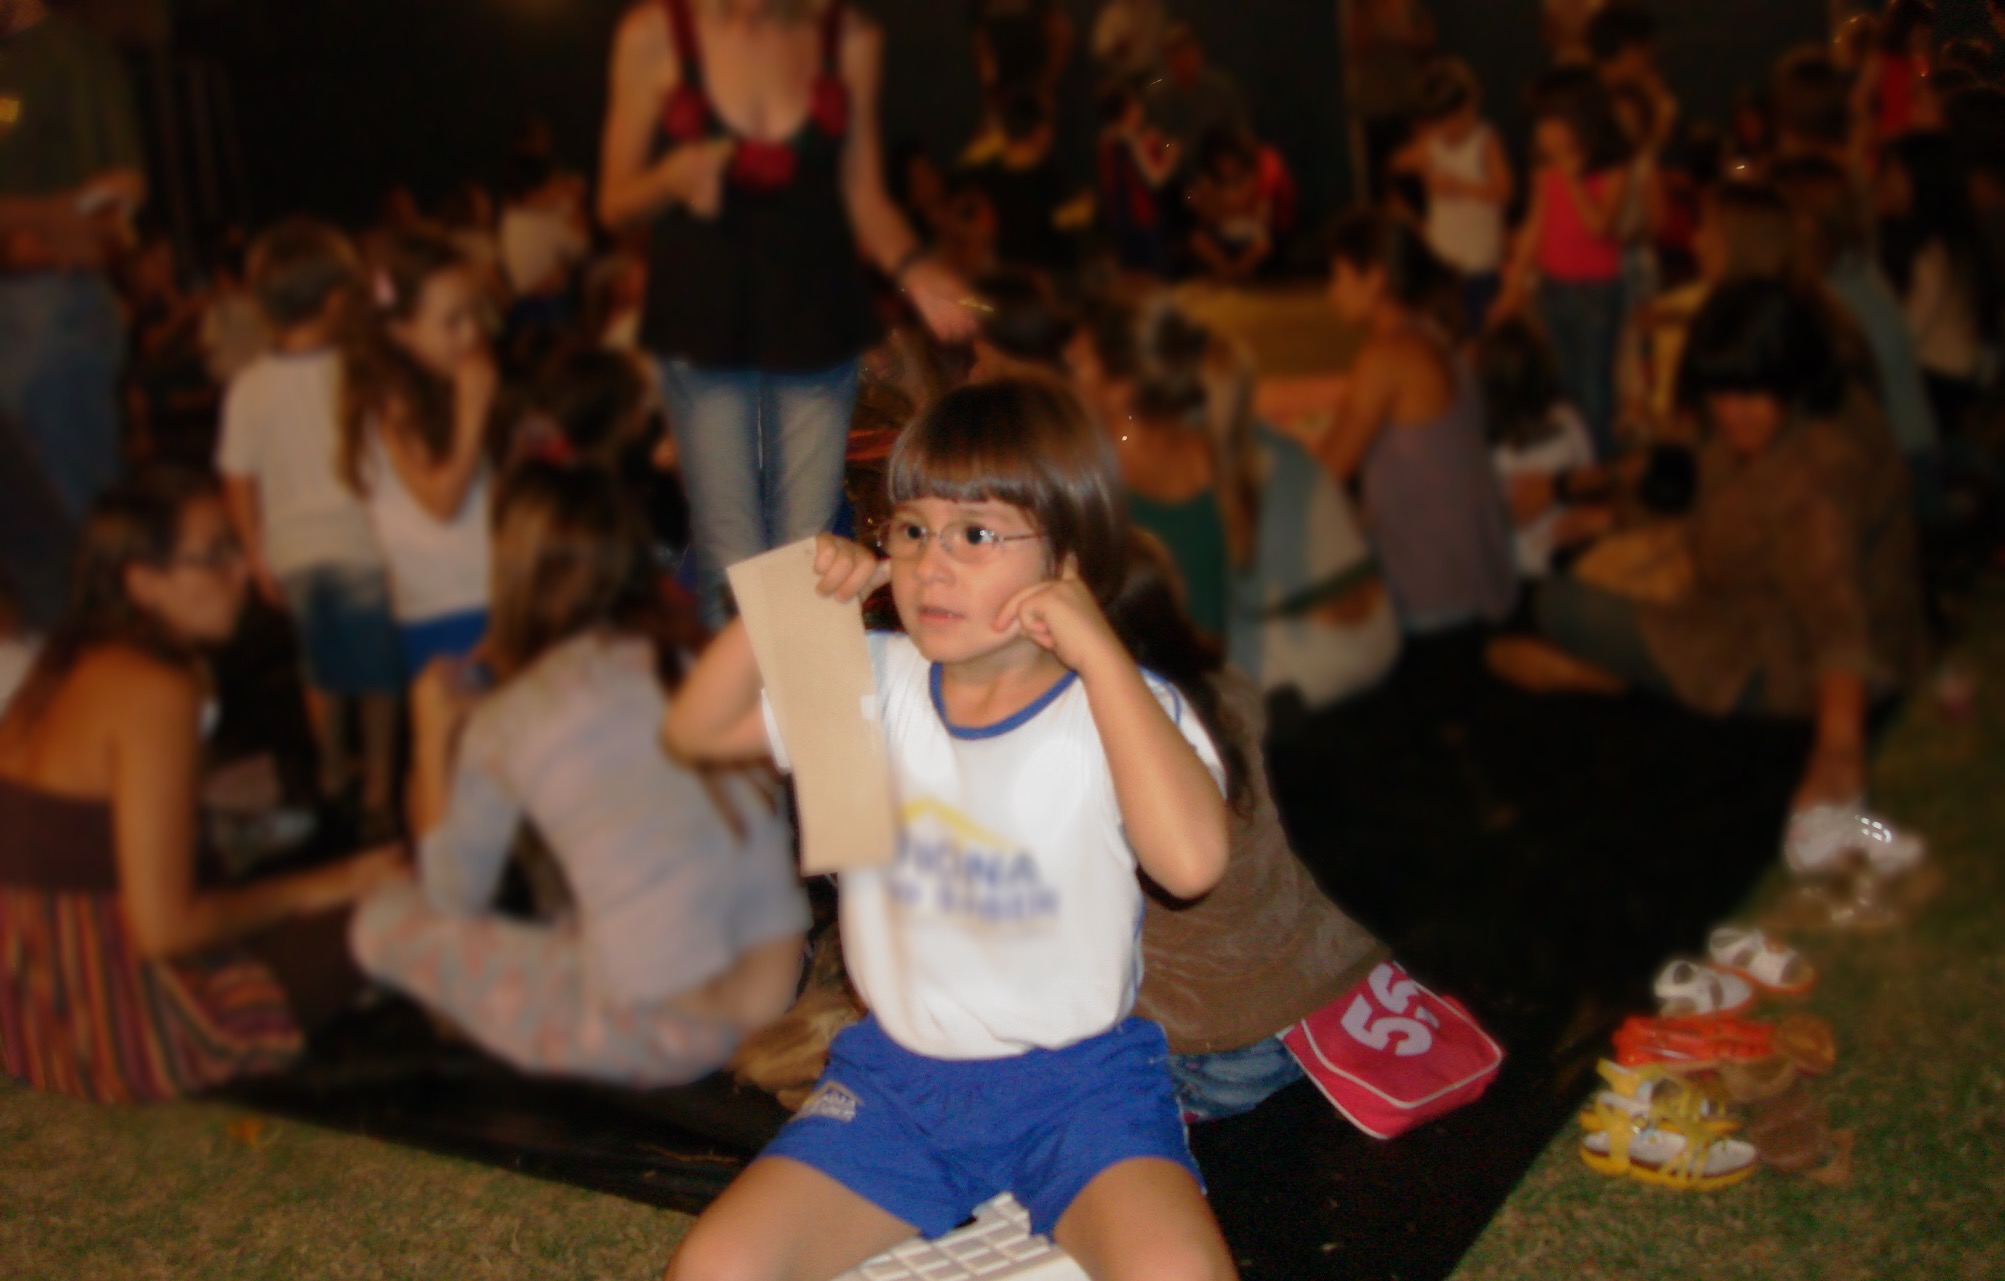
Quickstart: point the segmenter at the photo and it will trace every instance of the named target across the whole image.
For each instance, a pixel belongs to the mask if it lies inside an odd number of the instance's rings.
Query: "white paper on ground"
[[[815,543],[809,538],[734,565],[728,574],[795,779],[802,836],[802,869],[811,875],[889,864],[895,855],[897,836],[891,778],[881,729],[876,718],[877,698],[859,602],[840,604],[817,593],[812,566]]]

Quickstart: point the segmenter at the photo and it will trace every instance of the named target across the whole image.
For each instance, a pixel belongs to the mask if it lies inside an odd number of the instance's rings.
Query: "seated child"
[[[685,770],[663,755],[655,735],[695,632],[667,613],[638,516],[603,471],[530,463],[510,480],[498,511],[496,607],[485,657],[499,684],[481,697],[472,665],[435,661],[414,687],[411,804],[422,884],[397,887],[364,903],[350,933],[357,961],[369,974],[447,1016],[478,1044],[525,1071],[580,1076],[642,1087],[684,1084],[723,1065],[742,1036],[783,1013],[794,995],[808,915],[775,799],[749,772]],[[534,823],[567,878],[578,907],[577,920],[546,927],[504,919],[489,910],[517,825],[525,816]]]
[[[1244,804],[1244,771],[1222,766],[1205,713],[1216,701],[1143,673],[1102,612],[1119,595],[1129,559],[1127,523],[1111,449],[1062,387],[1025,379],[970,386],[947,396],[901,437],[891,462],[888,562],[855,545],[824,537],[812,565],[821,592],[848,602],[889,583],[905,634],[873,633],[869,644],[903,832],[891,865],[842,874],[840,912],[848,968],[871,1016],[837,1035],[822,1084],[776,1141],[697,1221],[669,1266],[669,1277],[830,1277],[918,1233],[941,1236],[1004,1190],[1027,1206],[1033,1232],[1050,1235],[1094,1278],[1229,1277],[1235,1273],[1189,1153],[1160,1026],[1130,1017],[1140,974],[1141,872],[1177,900],[1202,896],[1226,868],[1228,795]],[[789,753],[772,729],[743,623],[731,625],[699,661],[663,729],[671,750],[688,759],[726,761]]]
[[[1238,284],[1253,280],[1269,262],[1274,249],[1273,212],[1263,191],[1257,152],[1243,136],[1222,133],[1205,141],[1199,175],[1191,188],[1191,203],[1199,221],[1191,240],[1191,251],[1201,272],[1219,283]]]
[[[1543,335],[1526,318],[1512,317],[1486,331],[1478,342],[1477,364],[1484,395],[1493,462],[1506,491],[1514,527],[1514,554],[1520,576],[1533,581],[1551,573],[1555,553],[1609,528],[1607,509],[1572,506],[1563,490],[1568,475],[1594,466],[1594,445],[1578,412],[1562,399],[1552,355]]]
[[[1147,669],[1210,701],[1211,716],[1225,727],[1220,742],[1244,767],[1248,796],[1230,814],[1230,857],[1221,883],[1200,901],[1178,902],[1151,893],[1141,926],[1145,968],[1136,1010],[1164,1028],[1172,1053],[1170,1064],[1187,1117],[1215,1120],[1247,1111],[1301,1075],[1301,1068],[1277,1037],[1294,1023],[1339,999],[1386,957],[1386,948],[1327,899],[1290,848],[1269,790],[1262,750],[1264,719],[1259,690],[1195,633],[1178,604],[1173,567],[1158,544],[1140,539],[1126,585],[1109,612],[1115,626]]]

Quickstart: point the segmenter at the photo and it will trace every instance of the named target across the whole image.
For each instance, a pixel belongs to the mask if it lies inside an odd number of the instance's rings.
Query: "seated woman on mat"
[[[1135,1011],[1165,1028],[1180,1103],[1189,1119],[1218,1119],[1246,1112],[1303,1073],[1278,1037],[1294,1023],[1337,1000],[1387,957],[1386,948],[1327,899],[1290,847],[1267,783],[1261,693],[1244,675],[1226,667],[1219,651],[1196,633],[1180,604],[1174,566],[1158,541],[1139,534],[1124,588],[1108,609],[1110,620],[1144,665],[1181,688],[1210,685],[1224,710],[1224,732],[1245,762],[1248,795],[1230,812],[1228,868],[1214,890],[1196,902],[1175,902],[1153,891],[1146,900],[1142,928],[1144,975]]]
[[[1439,634],[1498,621],[1511,612],[1517,592],[1509,519],[1484,438],[1482,401],[1475,380],[1455,351],[1451,337],[1433,319],[1435,306],[1460,286],[1408,223],[1386,213],[1360,212],[1346,217],[1335,231],[1331,301],[1346,320],[1367,331],[1334,418],[1306,435],[1304,443],[1340,485],[1359,478],[1369,519],[1369,535],[1407,636]],[[1263,410],[1280,422],[1330,410],[1328,403],[1290,404],[1285,397],[1262,396]]]
[[[37,1087],[104,1102],[155,1101],[193,1093],[237,1077],[281,1069],[302,1049],[303,1035],[342,1009],[361,987],[343,946],[348,903],[405,872],[401,850],[385,849],[320,868],[228,888],[203,876],[197,834],[197,784],[208,682],[200,651],[230,639],[245,601],[249,572],[213,478],[160,468],[144,473],[101,498],[83,530],[71,606],[46,642],[0,729],[0,963],[0,1061],[9,1075]]]
[[[1862,793],[1868,704],[1909,684],[1921,660],[1922,633],[1914,534],[1908,514],[1905,472],[1883,425],[1872,431],[1856,420],[1874,415],[1874,406],[1846,384],[1827,312],[1815,297],[1785,282],[1750,280],[1718,286],[1694,320],[1679,375],[1679,404],[1700,428],[1698,486],[1687,535],[1695,586],[1679,603],[1647,604],[1555,577],[1541,592],[1535,609],[1543,639],[1517,638],[1492,643],[1490,665],[1509,680],[1535,690],[1616,692],[1634,685],[1674,698],[1700,713],[1768,715],[1811,720],[1816,736],[1796,805],[1852,804]]]
[[[1097,308],[1080,339],[1069,350],[1075,381],[1110,433],[1134,523],[1162,541],[1185,588],[1189,619],[1213,642],[1224,642],[1229,622],[1232,572],[1250,560],[1251,534],[1218,446],[1206,424],[1207,390],[1204,377],[1212,336],[1161,296],[1136,306],[1112,301]]]
[[[748,771],[686,771],[665,757],[655,735],[697,634],[667,611],[640,519],[611,477],[595,468],[527,463],[511,478],[498,505],[492,623],[484,655],[499,685],[476,699],[480,676],[470,665],[436,662],[414,688],[413,825],[418,836],[421,885],[400,886],[363,904],[351,930],[355,955],[366,972],[450,1018],[474,1041],[523,1070],[588,1077],[639,1087],[684,1084],[724,1064],[743,1035],[783,1013],[794,994],[809,913],[790,856],[790,836],[773,794]],[[518,823],[527,814],[570,881],[578,919],[549,926],[511,921],[488,910]]]

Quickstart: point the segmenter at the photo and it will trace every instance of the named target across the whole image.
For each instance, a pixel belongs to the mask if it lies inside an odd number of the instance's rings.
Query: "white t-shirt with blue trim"
[[[1002,1059],[1036,1048],[1059,1049],[1107,1031],[1130,1014],[1141,978],[1139,938],[1143,902],[1134,853],[1126,841],[1111,774],[1083,685],[1070,672],[1045,695],[1005,722],[980,729],[949,728],[939,702],[939,672],[904,634],[872,633],[869,640],[900,817],[900,847],[893,865],[841,874],[840,920],[848,971],[863,999],[892,1040],[915,1053],[946,1060]],[[1223,770],[1215,748],[1192,709],[1171,685],[1148,675],[1149,687],[1222,788]],[[767,729],[782,770],[788,762],[768,709]]]

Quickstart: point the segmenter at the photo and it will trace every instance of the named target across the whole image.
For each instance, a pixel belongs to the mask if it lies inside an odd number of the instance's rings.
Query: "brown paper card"
[[[730,567],[729,576],[795,780],[802,837],[802,869],[809,875],[887,865],[895,857],[897,833],[891,780],[859,601],[840,604],[818,594],[812,569],[815,541],[808,538]]]

